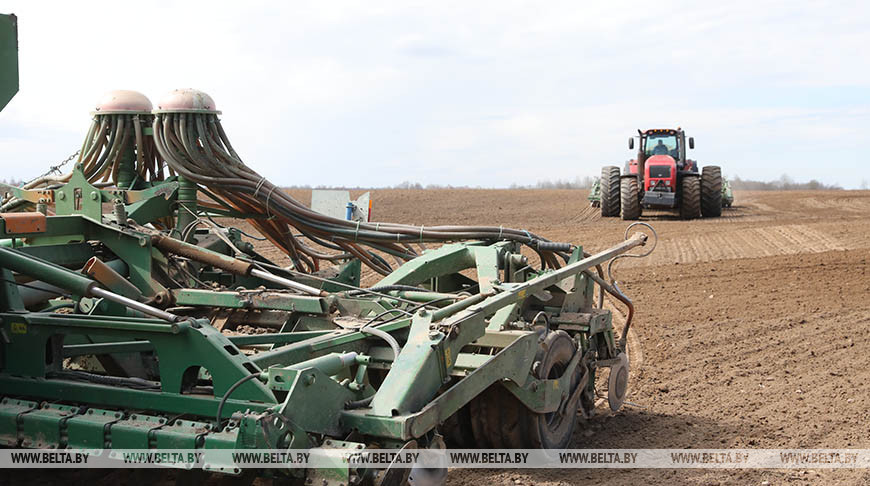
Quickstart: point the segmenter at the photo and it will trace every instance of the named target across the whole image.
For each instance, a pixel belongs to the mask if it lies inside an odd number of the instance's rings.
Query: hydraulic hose
[[[286,253],[298,270],[309,272],[316,270],[320,260],[327,260],[326,255],[302,243],[291,228],[313,243],[354,256],[379,273],[388,274],[392,269],[374,250],[389,254],[401,260],[413,259],[417,254],[409,247],[409,243],[444,242],[466,240],[482,240],[487,241],[510,240],[529,246],[539,253],[544,267],[559,268],[556,256],[566,260],[572,245],[552,242],[528,231],[503,227],[442,225],[430,227],[388,223],[354,222],[327,216],[314,211],[297,201],[244,164],[230,142],[215,112],[157,112],[153,122],[154,143],[157,150],[173,171],[201,186],[207,194],[220,199],[216,204],[260,216],[248,219],[263,235]]]

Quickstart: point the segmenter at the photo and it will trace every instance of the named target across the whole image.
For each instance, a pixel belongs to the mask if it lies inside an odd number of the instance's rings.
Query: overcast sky
[[[725,174],[770,181],[787,172],[796,180],[816,179],[854,189],[870,178],[867,141],[870,128],[870,2],[671,2],[371,1],[245,2],[3,2],[0,10],[18,15],[21,90],[0,115],[0,154],[5,178],[31,178],[80,147],[95,104],[106,90],[137,89],[156,102],[170,89],[195,86],[215,98],[229,137],[246,163],[278,185],[381,186],[409,182],[496,187],[598,174],[603,164],[621,164],[631,156],[626,139],[639,128],[681,126],[696,140],[695,160],[722,165]]]

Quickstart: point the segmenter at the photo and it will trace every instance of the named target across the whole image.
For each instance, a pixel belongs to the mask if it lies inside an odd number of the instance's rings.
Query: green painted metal
[[[43,403],[39,408],[21,415],[19,420],[21,445],[27,448],[51,449],[61,447],[66,442],[66,422],[80,412],[80,407],[58,404]]]
[[[19,86],[18,45],[17,33],[18,25],[16,16],[11,14],[0,14],[0,111],[4,108],[12,98],[18,92]]]
[[[119,411],[94,408],[89,408],[82,413],[69,418],[62,424],[65,426],[67,439],[66,446],[78,449],[101,449],[109,445],[109,440],[106,436],[107,432],[111,430],[111,425],[117,422],[123,418],[123,414]]]
[[[460,244],[445,245],[438,249],[427,252],[422,256],[410,261],[377,283],[374,287],[384,287],[394,285],[417,285],[445,274],[454,273],[458,271],[475,265],[474,255],[470,250],[468,245]]]
[[[137,177],[135,166],[136,155],[133,140],[129,140],[126,145],[121,148],[123,152],[119,169],[118,167],[118,172],[116,185],[120,190],[132,189]]]
[[[122,198],[128,202],[126,209],[128,219],[132,219],[137,223],[141,225],[149,223],[166,216],[172,212],[172,208],[176,203],[176,198],[179,185],[177,182],[169,181],[151,188],[135,192],[136,200],[131,201],[131,195],[134,191],[125,191]],[[107,197],[104,190],[104,198]]]
[[[197,218],[197,185],[193,182],[183,177],[179,177],[178,199],[177,199],[179,210],[177,211],[176,236],[181,236],[181,232],[185,231]]]
[[[34,401],[8,398],[3,398],[0,402],[0,445],[10,446],[14,446],[18,444],[21,438],[19,419],[22,415],[39,408],[39,403]]]
[[[0,247],[0,264],[5,268],[27,275],[34,276],[45,282],[67,290],[80,296],[88,295],[95,282],[87,277],[70,271],[58,265],[23,253],[17,250]]]
[[[43,260],[49,260],[52,264],[70,268],[81,268],[91,257],[95,256],[92,246],[82,242],[83,243],[75,243],[51,245],[31,246],[22,246],[17,249],[19,252],[36,257]]]
[[[54,191],[55,204],[57,213],[67,215],[80,214],[86,216],[92,220],[100,221],[102,216],[102,195],[99,189],[89,183],[79,169],[75,170],[72,175],[68,183]]]
[[[590,202],[593,207],[597,207],[600,205],[601,197],[601,184],[600,178],[594,178],[593,182],[589,191],[587,198]]]
[[[316,314],[325,314],[329,307],[324,298],[303,296],[284,292],[264,291],[258,291],[224,292],[194,289],[179,289],[171,292],[177,306],[202,306],[241,309],[265,309]]]
[[[723,207],[731,207],[733,203],[734,199],[731,183],[727,179],[723,178],[722,181],[722,203]]]
[[[11,235],[0,218],[0,223],[0,379],[0,444],[8,446],[171,449],[322,448],[400,446],[413,441],[426,448],[442,424],[493,386],[504,386],[531,414],[555,412],[575,390],[593,394],[597,368],[612,365],[620,351],[614,337],[610,312],[595,304],[596,284],[588,272],[644,242],[638,236],[586,258],[578,246],[560,269],[534,269],[514,242],[460,242],[428,250],[376,283],[377,293],[358,291],[362,269],[358,259],[344,260],[317,278],[287,271],[257,252],[239,229],[200,224],[183,246],[238,265],[237,258],[326,292],[321,296],[302,295],[241,272],[231,273],[152,245],[153,234],[180,236],[181,231],[213,216],[247,217],[231,208],[206,211],[196,203],[197,185],[178,177],[149,182],[140,181],[122,165],[118,187],[94,188],[77,169],[67,184],[46,192],[2,188],[27,202],[54,203],[57,216],[48,216],[45,231]],[[82,264],[92,257],[116,261],[145,304],[181,315],[180,322],[143,318],[125,306],[86,296],[95,282],[79,273]],[[532,370],[543,336],[556,330],[567,333],[578,348],[558,378],[537,379]],[[43,282],[58,286],[70,295],[52,296],[51,305],[64,305],[66,314],[26,311],[18,283]],[[285,471],[292,476],[348,484],[352,471],[345,465],[313,471]],[[204,466],[204,470],[238,476],[237,466],[229,462]],[[104,203],[123,202],[128,221],[118,221]],[[577,389],[570,378],[579,372],[585,379]],[[343,442],[353,432],[359,442]]]

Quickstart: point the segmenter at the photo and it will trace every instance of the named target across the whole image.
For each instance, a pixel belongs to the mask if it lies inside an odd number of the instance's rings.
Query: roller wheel
[[[601,189],[600,201],[601,213],[602,217],[617,217],[620,213],[620,171],[618,167],[614,166],[607,166],[602,169],[600,183],[600,191]]]
[[[635,220],[639,219],[641,212],[638,185],[638,179],[635,177],[623,177],[620,181],[621,203],[621,215],[623,220]]]
[[[576,425],[577,407],[549,413],[537,414],[527,409],[517,398],[501,385],[496,383],[470,403],[472,430],[479,448],[534,448],[557,449],[567,447],[570,442]],[[534,375],[540,379],[553,379],[561,377],[574,355],[576,349],[574,341],[563,331],[551,331],[542,343],[535,357]],[[579,367],[571,378],[574,386],[578,386],[583,372]]]
[[[440,429],[449,447],[461,449],[470,449],[476,447],[476,441],[474,437],[470,406],[466,405],[445,420]]]
[[[701,195],[700,186],[700,178],[693,175],[687,175],[682,177],[681,186],[681,198],[679,210],[681,219],[694,219],[700,216]]]
[[[703,217],[717,217],[721,216],[722,202],[722,178],[720,166],[707,166],[702,168],[701,183],[701,212]]]

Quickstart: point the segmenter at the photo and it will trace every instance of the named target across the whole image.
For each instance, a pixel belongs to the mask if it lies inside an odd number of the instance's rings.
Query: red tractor
[[[600,207],[603,217],[622,216],[626,221],[640,218],[643,208],[677,208],[682,219],[693,219],[699,217],[720,217],[722,208],[722,178],[720,166],[706,166],[700,173],[696,162],[686,158],[686,136],[682,128],[672,129],[652,129],[644,131],[638,130],[639,147],[637,158],[628,162],[622,175],[617,166],[607,166],[602,169],[600,185],[601,193]],[[688,137],[688,149],[694,149],[694,139]],[[634,149],[635,136],[629,139],[629,149]]]

